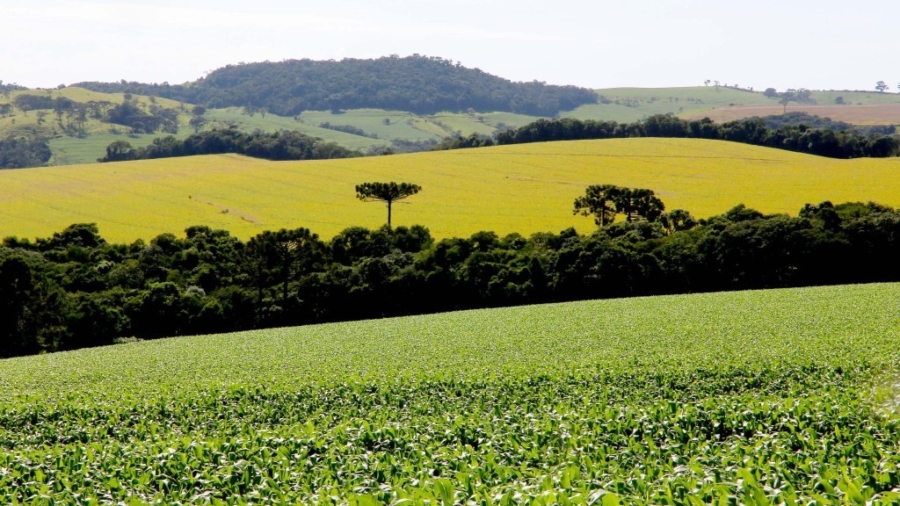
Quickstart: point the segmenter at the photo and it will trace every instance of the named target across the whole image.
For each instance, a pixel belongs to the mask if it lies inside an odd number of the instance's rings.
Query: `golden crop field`
[[[45,237],[75,222],[96,222],[105,238],[118,242],[149,239],[162,232],[181,234],[188,225],[203,225],[226,229],[241,238],[280,228],[306,227],[326,238],[349,226],[379,227],[387,217],[383,203],[363,203],[355,198],[355,184],[371,181],[404,181],[422,185],[422,192],[394,206],[393,225],[425,224],[436,237],[467,236],[484,229],[502,234],[560,230],[572,226],[584,233],[594,228],[591,218],[572,215],[572,202],[591,183],[655,189],[669,209],[684,208],[701,218],[721,213],[739,203],[767,212],[796,213],[805,202],[867,200],[900,207],[900,159],[838,160],[720,141],[673,139],[620,139],[612,140],[559,142],[327,161],[273,162],[231,155],[225,155],[0,171],[0,236]]]

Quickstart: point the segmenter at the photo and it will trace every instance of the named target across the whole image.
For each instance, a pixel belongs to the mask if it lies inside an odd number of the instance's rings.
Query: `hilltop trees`
[[[356,186],[357,198],[365,202],[378,201],[386,203],[388,212],[387,219],[387,226],[390,227],[391,223],[391,217],[392,203],[416,194],[421,190],[421,186],[409,183],[399,183],[391,182],[387,183],[373,182],[368,182]]]
[[[580,214],[584,216],[593,215],[595,223],[601,227],[613,223],[618,214],[625,215],[626,222],[631,222],[645,220],[653,223],[663,214],[665,207],[662,201],[656,197],[653,191],[648,189],[630,189],[607,184],[605,185],[592,185],[587,188],[584,196],[575,199],[573,214]]]
[[[231,65],[216,70],[188,86],[133,83],[80,83],[73,85],[103,92],[126,92],[159,96],[215,108],[235,106],[244,107],[249,111],[264,111],[283,116],[294,116],[306,110],[334,110],[372,108],[409,111],[420,114],[432,114],[443,111],[463,112],[470,108],[480,111],[501,111],[543,116],[553,116],[562,111],[597,102],[597,95],[593,90],[571,86],[555,86],[540,82],[513,82],[442,58],[415,55],[404,58],[388,57],[373,59],[346,59],[339,61],[292,60]]]
[[[883,93],[890,87],[882,80],[881,80],[876,83],[875,89],[880,92]]]
[[[5,95],[12,91],[24,90],[28,88],[19,85],[15,83],[6,83],[2,80],[0,80],[0,93]]]

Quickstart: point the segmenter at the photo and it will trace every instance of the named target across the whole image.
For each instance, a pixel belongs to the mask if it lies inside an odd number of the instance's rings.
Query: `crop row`
[[[847,504],[888,503],[900,500],[900,421],[892,412],[899,361],[900,284],[887,284],[603,301],[481,311],[139,343],[0,362],[0,503],[19,504],[704,504]]]

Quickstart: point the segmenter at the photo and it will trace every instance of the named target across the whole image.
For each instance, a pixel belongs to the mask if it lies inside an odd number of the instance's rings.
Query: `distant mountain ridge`
[[[539,116],[554,116],[560,112],[574,109],[582,105],[597,103],[598,97],[593,90],[571,86],[548,85],[541,82],[515,82],[441,58],[415,55],[402,58],[394,56],[371,59],[345,59],[340,61],[288,60],[280,62],[242,63],[221,68],[194,82],[183,85],[151,84],[124,81],[117,83],[83,82],[72,85],[106,93],[131,93],[169,98],[213,108],[238,106],[265,110],[281,116],[294,116],[308,110],[333,110],[371,108],[408,111],[420,114],[432,114],[443,111],[460,112],[471,109],[482,112],[498,111]]]

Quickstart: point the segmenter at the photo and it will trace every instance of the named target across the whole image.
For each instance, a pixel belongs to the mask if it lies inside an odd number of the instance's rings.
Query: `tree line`
[[[83,82],[72,85],[106,93],[132,93],[169,98],[213,108],[236,107],[262,108],[280,116],[295,116],[307,110],[333,110],[372,108],[409,111],[420,114],[432,114],[443,111],[463,112],[471,108],[480,111],[501,111],[541,116],[553,116],[562,111],[597,102],[597,96],[593,90],[571,86],[556,86],[538,82],[513,82],[442,58],[415,55],[402,58],[395,56],[372,59],[347,59],[336,61],[291,60],[230,65],[216,70],[190,85],[148,84],[122,81],[118,83]]]
[[[45,137],[37,136],[18,136],[12,135],[4,139],[0,137],[0,169],[10,169],[41,166],[47,163],[53,155]]]
[[[900,281],[900,212],[874,203],[804,205],[797,217],[764,214],[740,205],[719,216],[697,221],[681,210],[661,215],[654,221],[639,219],[606,224],[587,236],[570,229],[557,233],[500,236],[487,230],[465,238],[434,240],[424,226],[369,229],[352,227],[325,241],[306,228],[265,232],[243,242],[224,231],[201,226],[188,228],[183,238],[168,234],[130,244],[110,244],[102,238],[96,226],[84,223],[35,241],[6,237],[0,247],[0,356],[12,356],[109,344],[120,338],[151,338],[488,307],[599,298],[850,283]]]
[[[308,136],[296,131],[282,131],[271,133],[260,132],[246,133],[233,128],[212,130],[192,134],[182,141],[172,136],[156,139],[148,146],[135,148],[129,142],[122,140],[111,143],[106,150],[106,155],[97,161],[102,162],[122,161],[214,154],[233,153],[272,160],[294,160],[342,158],[362,156],[360,152],[348,149],[331,142],[326,142],[319,138]]]
[[[0,94],[7,94],[13,91],[24,90],[28,88],[19,85],[15,83],[6,83],[0,79]]]
[[[900,140],[892,136],[882,135],[867,136],[855,130],[836,130],[828,128],[812,128],[804,124],[796,125],[786,124],[778,128],[771,128],[760,118],[745,119],[718,124],[707,118],[700,120],[685,120],[669,115],[654,115],[643,121],[631,123],[618,123],[614,121],[579,120],[570,118],[558,119],[541,119],[516,129],[497,133],[493,139],[470,136],[469,141],[456,146],[451,143],[450,147],[475,147],[497,144],[513,144],[550,141],[647,137],[696,138],[731,141],[834,158],[885,157],[896,156],[900,151]]]
[[[844,131],[853,130],[866,137],[873,137],[877,135],[886,136],[894,135],[898,132],[895,125],[855,125],[845,122],[809,114],[801,111],[793,111],[785,114],[747,118],[751,120],[760,119],[769,128],[775,130],[786,126],[799,127],[804,124],[808,129],[829,129],[837,131]]]

